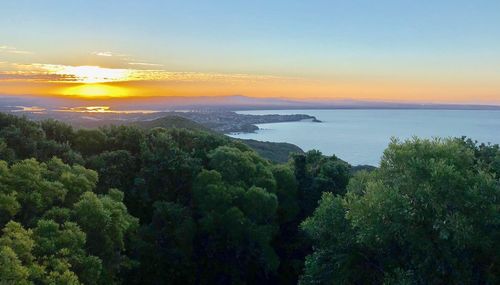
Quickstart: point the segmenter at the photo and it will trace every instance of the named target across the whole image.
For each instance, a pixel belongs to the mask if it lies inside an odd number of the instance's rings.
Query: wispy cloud
[[[142,66],[157,67],[164,66],[161,64],[150,63],[144,62],[130,62],[127,64],[134,66]]]
[[[98,56],[111,57],[114,55],[110,52],[93,52],[92,54]]]
[[[0,72],[0,81],[32,81],[55,82],[70,82],[91,83],[108,82],[127,81],[127,76],[132,71],[127,69],[105,68],[97,66],[77,66],[49,64],[32,63],[34,64],[12,64],[13,70]]]
[[[20,50],[15,47],[4,45],[0,45],[0,53],[20,54],[32,54],[34,53],[30,51]]]
[[[138,81],[156,81],[166,83],[220,82],[232,83],[243,82],[250,83],[258,81],[273,80],[286,80],[282,77],[258,75],[238,74],[205,73],[191,72],[175,72],[158,69],[141,69],[105,68],[97,66],[77,66],[33,63],[35,64],[11,64],[12,70],[6,71],[0,71],[0,81],[25,81],[71,83],[96,83],[115,82]]]
[[[118,60],[122,62],[123,64],[132,66],[137,67],[161,67],[164,65],[163,64],[148,62],[147,60],[137,59],[127,54],[119,53],[108,51],[96,51],[91,53],[91,54],[95,56],[109,58],[113,58]]]
[[[91,53],[92,55],[104,57],[128,57],[128,55],[119,53],[115,53],[110,51],[95,51]]]

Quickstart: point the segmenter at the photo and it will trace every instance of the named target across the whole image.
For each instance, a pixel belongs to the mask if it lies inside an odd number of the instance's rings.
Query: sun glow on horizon
[[[170,71],[161,69],[108,68],[95,65],[68,65],[33,63],[31,64],[3,64],[5,70],[0,69],[0,94],[47,96],[63,96],[84,99],[139,98],[178,96],[182,97],[203,96],[220,96],[242,94],[251,97],[323,100],[344,99],[349,98],[358,100],[451,103],[464,103],[499,104],[497,83],[460,81],[452,80],[411,80],[404,78],[383,78],[375,79],[367,77],[345,78],[312,78],[233,73],[185,72]],[[470,100],[470,94],[476,94],[478,99]]]
[[[101,84],[84,84],[82,85],[75,86],[64,88],[60,93],[61,95],[72,96],[77,96],[85,98],[94,98],[117,97],[127,97],[130,93],[128,89],[126,88]]]

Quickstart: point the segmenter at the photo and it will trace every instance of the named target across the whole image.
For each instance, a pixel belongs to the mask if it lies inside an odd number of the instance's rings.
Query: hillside
[[[246,140],[242,139],[238,141],[240,141],[248,146],[257,152],[261,156],[275,162],[282,163],[287,162],[291,154],[295,153],[299,153],[301,154],[305,152],[299,147],[293,144],[289,143],[280,143],[259,141],[250,139]]]
[[[166,129],[173,128],[183,128],[191,130],[197,130],[213,132],[213,131],[206,127],[200,124],[186,118],[174,115],[167,115],[167,116],[160,118],[152,120],[146,121],[140,121],[131,123],[132,125],[136,125],[140,127],[149,129],[159,127],[168,128]]]
[[[288,161],[289,157],[292,153],[304,153],[302,149],[295,145],[288,143],[282,143],[266,142],[254,140],[244,140],[236,139],[239,141],[250,147],[263,157],[272,161],[280,163]],[[172,115],[169,115],[155,120],[135,122],[132,124],[144,128],[150,129],[160,127],[168,129],[175,128],[183,128],[191,130],[208,132],[216,134],[215,131],[200,124],[183,117]]]

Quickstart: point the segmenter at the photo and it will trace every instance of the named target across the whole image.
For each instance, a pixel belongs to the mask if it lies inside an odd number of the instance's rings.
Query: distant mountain
[[[281,109],[452,109],[465,110],[469,109],[474,110],[500,110],[500,105],[458,104],[409,103],[395,102],[371,101],[365,101],[346,99],[318,100],[298,100],[274,98],[258,98],[239,95],[228,96],[170,97],[167,96],[123,98],[116,98],[92,100],[82,98],[17,96],[0,95],[0,111],[7,111],[17,109],[22,110],[19,106],[30,107],[35,106],[52,110],[84,106],[108,106],[113,110],[149,110],[162,111],[185,110],[205,111],[206,110],[248,110]]]

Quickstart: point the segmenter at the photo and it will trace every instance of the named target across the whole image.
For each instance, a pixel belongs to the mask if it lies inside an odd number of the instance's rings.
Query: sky
[[[273,1],[190,1],[64,0],[24,1],[0,0],[0,95],[69,96],[95,98],[150,96],[213,96],[238,95],[302,99],[306,100],[343,99],[455,103],[500,104],[500,1],[417,0]]]

